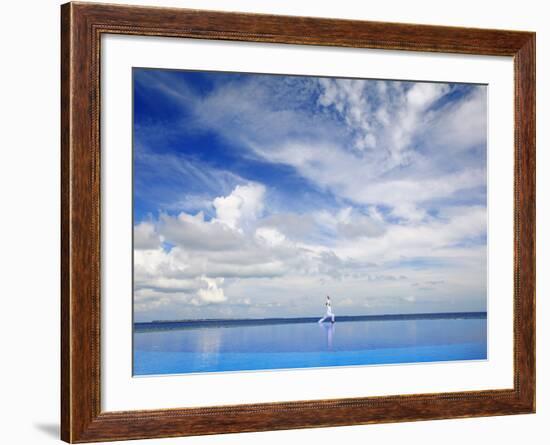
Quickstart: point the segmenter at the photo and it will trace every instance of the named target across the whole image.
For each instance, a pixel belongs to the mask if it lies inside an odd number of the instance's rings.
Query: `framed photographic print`
[[[69,443],[526,413],[535,411],[535,33],[145,7],[70,3],[62,5],[62,439]]]

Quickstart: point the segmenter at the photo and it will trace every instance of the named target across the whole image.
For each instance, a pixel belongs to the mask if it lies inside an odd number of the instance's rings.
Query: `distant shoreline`
[[[161,320],[149,322],[135,322],[134,325],[135,332],[193,328],[212,327],[255,326],[275,324],[287,324],[308,323],[317,322],[320,317],[298,317],[288,318],[280,317],[278,318],[248,319],[209,319],[187,320]],[[447,319],[481,319],[487,317],[487,312],[452,312],[450,313],[428,313],[406,314],[364,315],[357,315],[353,316],[349,315],[336,316],[336,322],[373,321],[406,320]]]

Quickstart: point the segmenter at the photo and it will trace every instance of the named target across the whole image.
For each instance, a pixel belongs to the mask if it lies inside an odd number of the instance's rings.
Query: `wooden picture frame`
[[[61,222],[62,243],[61,248],[61,438],[70,443],[300,428],[528,413],[535,413],[535,33],[525,32],[295,17],[69,2],[61,7],[61,149]],[[311,45],[506,56],[513,56],[515,75],[514,310],[514,389],[374,397],[125,412],[102,412],[100,401],[100,305],[100,111],[100,39],[103,34],[117,34]]]

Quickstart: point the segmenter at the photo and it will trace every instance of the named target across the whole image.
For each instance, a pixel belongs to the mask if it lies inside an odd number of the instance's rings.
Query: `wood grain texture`
[[[61,229],[62,233],[61,252],[61,436],[67,443],[301,428],[448,418],[532,413],[535,409],[535,34],[525,32],[340,20],[95,4],[68,3],[61,7],[61,149]],[[308,401],[215,407],[123,412],[101,412],[100,389],[100,152],[100,38],[103,33],[296,44],[510,56],[514,57],[515,77],[515,146],[514,329],[514,389],[503,390]]]

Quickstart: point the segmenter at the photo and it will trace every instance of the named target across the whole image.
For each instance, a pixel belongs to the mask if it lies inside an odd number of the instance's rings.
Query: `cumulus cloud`
[[[259,217],[264,207],[263,201],[265,192],[265,187],[260,184],[249,183],[245,185],[239,185],[232,191],[230,195],[223,197],[218,197],[213,201],[213,205],[216,210],[216,221],[226,225],[233,229],[241,229],[241,226],[246,226]]]
[[[257,239],[269,246],[274,246],[281,245],[285,240],[285,236],[274,227],[261,227],[256,230],[255,235]]]
[[[242,241],[242,236],[234,227],[226,225],[218,220],[214,220],[206,221],[202,211],[192,215],[182,212],[176,217],[171,216],[167,214],[161,214],[159,221],[159,230],[168,242],[181,246],[186,249],[211,250],[225,250],[237,248]]]
[[[201,300],[205,302],[212,303],[220,303],[226,301],[226,296],[225,298],[223,290],[217,286],[223,284],[224,278],[213,279],[202,276],[201,280],[206,283],[207,287],[199,289],[197,293]]]
[[[143,221],[138,224],[134,227],[134,249],[154,249],[158,248],[161,242],[161,237],[156,233],[154,225],[150,222]]]
[[[284,212],[282,213],[271,214],[267,215],[258,222],[259,225],[270,228],[274,228],[285,237],[296,241],[299,240],[305,240],[314,233],[316,222],[314,216],[311,214],[300,214]]]

